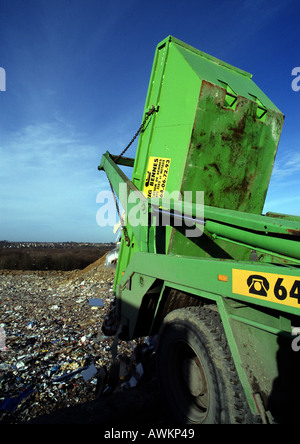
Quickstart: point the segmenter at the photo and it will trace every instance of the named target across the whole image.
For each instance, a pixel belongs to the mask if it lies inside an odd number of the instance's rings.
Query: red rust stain
[[[300,232],[299,230],[287,229],[287,232],[292,235],[296,236],[300,236]]]

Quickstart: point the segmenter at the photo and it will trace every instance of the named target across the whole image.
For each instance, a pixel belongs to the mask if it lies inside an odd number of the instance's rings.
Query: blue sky
[[[299,17],[300,7],[299,1],[265,0],[213,0],[209,2],[188,0],[155,0],[142,2],[135,0],[0,0],[0,66],[6,71],[6,91],[0,91],[0,238],[12,241],[68,241],[103,242],[116,240],[111,227],[101,228],[96,224],[96,215],[99,205],[95,198],[100,191],[109,189],[105,174],[96,170],[103,152],[120,153],[134,134],[141,121],[155,49],[158,43],[169,34],[201,50],[253,74],[253,80],[286,116],[278,152],[264,211],[272,211],[300,215],[300,141],[299,118],[300,93],[292,90],[292,69],[300,66]],[[127,153],[134,157],[136,144]]]

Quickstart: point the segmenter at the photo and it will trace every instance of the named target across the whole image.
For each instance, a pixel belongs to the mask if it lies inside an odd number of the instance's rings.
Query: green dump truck
[[[163,393],[173,418],[180,424],[273,422],[282,423],[295,421],[300,391],[299,374],[300,366],[299,340],[300,326],[300,217],[271,213],[262,213],[282,128],[284,116],[252,80],[252,75],[204,53],[172,37],[168,37],[157,45],[135,158],[105,153],[98,168],[105,171],[116,199],[126,212],[122,219],[122,234],[114,284],[115,302],[111,315],[103,327],[107,334],[118,334],[121,339],[130,340],[134,338],[157,335],[157,367]],[[122,166],[132,167],[131,180],[126,176]]]

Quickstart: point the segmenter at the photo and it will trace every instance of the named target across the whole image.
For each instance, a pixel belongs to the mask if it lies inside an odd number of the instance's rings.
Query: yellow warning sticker
[[[143,191],[144,195],[148,198],[155,197],[163,198],[167,182],[171,161],[172,160],[168,158],[156,157],[151,156],[149,159],[148,165],[144,187]]]
[[[269,273],[263,273],[245,270],[233,269],[232,272],[232,292],[238,294],[260,299],[285,305],[292,307],[300,308],[300,276],[291,276]]]

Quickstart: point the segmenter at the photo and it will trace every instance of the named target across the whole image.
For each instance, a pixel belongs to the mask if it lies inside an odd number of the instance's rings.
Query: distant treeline
[[[13,270],[56,270],[67,271],[84,268],[101,257],[107,252],[111,250],[114,246],[104,245],[100,247],[90,246],[57,248],[40,248],[42,249],[34,248],[0,248],[0,269]]]

